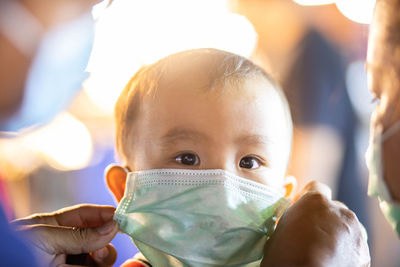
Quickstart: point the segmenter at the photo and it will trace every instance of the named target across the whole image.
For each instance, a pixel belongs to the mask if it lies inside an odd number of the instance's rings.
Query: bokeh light
[[[87,166],[92,156],[93,146],[91,136],[85,125],[73,116],[67,113],[62,113],[52,123],[25,137],[27,143],[32,149],[42,155],[52,167],[62,170],[68,170],[79,169]]]
[[[336,4],[338,9],[344,16],[353,21],[358,23],[365,24],[370,24],[372,20],[373,12],[376,0],[292,0],[297,4],[305,6],[314,6],[332,4]]]
[[[355,22],[365,24],[370,24],[372,21],[373,14],[373,10],[375,5],[376,0],[336,0],[336,5],[339,11],[345,16],[349,19]]]
[[[31,172],[41,164],[46,163],[59,170],[73,170],[85,167],[89,164],[93,151],[93,145],[91,136],[85,125],[69,113],[62,113],[55,118],[52,122],[45,126],[37,129],[18,137],[0,140],[0,157],[2,164],[2,169],[13,170],[12,173],[17,174],[25,174]]]
[[[322,5],[331,4],[335,2],[335,0],[292,0],[296,3],[301,5],[308,6]]]
[[[230,12],[228,0],[173,0],[169,1],[157,0],[140,1],[136,0],[121,0],[113,2],[109,8],[97,10],[96,13],[101,13],[101,17],[97,21],[95,42],[91,58],[87,70],[91,72],[90,78],[84,83],[85,91],[93,102],[104,111],[111,114],[116,100],[124,86],[130,78],[142,65],[152,63],[161,58],[175,52],[194,48],[211,47],[229,51],[245,56],[250,56],[257,42],[257,35],[251,23],[244,17]]]

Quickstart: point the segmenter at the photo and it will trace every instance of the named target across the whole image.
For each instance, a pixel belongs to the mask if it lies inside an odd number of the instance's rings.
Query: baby
[[[262,258],[264,245],[274,227],[276,220],[287,206],[286,198],[293,190],[295,181],[285,176],[291,149],[292,124],[286,100],[276,83],[262,70],[247,59],[234,54],[214,49],[195,49],[171,55],[139,70],[129,82],[118,99],[115,110],[117,150],[123,166],[112,166],[106,170],[107,184],[119,203],[115,218],[119,222],[121,230],[130,235],[141,252],[153,266],[258,266]]]

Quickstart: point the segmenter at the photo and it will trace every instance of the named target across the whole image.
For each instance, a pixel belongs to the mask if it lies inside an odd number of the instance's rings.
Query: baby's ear
[[[284,186],[285,191],[284,195],[286,199],[287,198],[291,196],[294,192],[296,188],[297,184],[297,181],[295,177],[291,176],[287,176],[285,177]]]
[[[122,198],[124,194],[127,174],[127,170],[124,168],[120,166],[116,165],[110,165],[106,168],[105,173],[106,183],[116,199],[118,203],[119,203]]]

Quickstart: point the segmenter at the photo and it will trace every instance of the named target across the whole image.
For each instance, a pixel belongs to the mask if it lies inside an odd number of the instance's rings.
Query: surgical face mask
[[[367,165],[370,173],[369,180],[368,195],[378,197],[380,203],[380,207],[384,215],[389,222],[393,229],[397,232],[400,238],[400,203],[394,201],[386,184],[384,178],[383,161],[384,163],[383,154],[383,149],[382,149],[384,141],[400,130],[400,121],[396,123],[384,133],[383,132],[382,127],[377,127],[374,132],[366,156]]]
[[[0,121],[0,131],[11,132],[15,132],[27,127],[45,123],[49,121],[58,113],[66,108],[70,103],[73,98],[81,88],[82,82],[86,79],[88,75],[85,70],[89,58],[93,43],[94,33],[94,21],[89,13],[79,17],[72,21],[57,26],[45,34],[39,46],[30,68],[26,81],[24,98],[20,108],[15,114],[4,121]]]
[[[277,219],[289,205],[289,201],[285,199],[282,194],[272,188],[234,175],[222,170],[199,170],[162,169],[128,173],[125,194],[116,211],[115,220],[119,223],[120,229],[131,237],[139,250],[153,266],[259,266],[263,256],[264,245],[274,230]]]

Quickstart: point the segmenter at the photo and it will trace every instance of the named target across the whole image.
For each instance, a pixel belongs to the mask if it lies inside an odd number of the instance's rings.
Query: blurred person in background
[[[84,17],[95,1],[12,1],[0,1],[0,52],[2,60],[0,67],[0,115],[1,128],[3,136],[35,124],[47,122],[58,112],[65,108],[86,76],[84,72],[91,46],[90,33],[90,20]],[[343,214],[331,214],[329,210],[338,208],[337,203],[333,202],[318,192],[321,188],[310,187],[304,192],[313,191],[304,195],[284,216],[268,246],[268,261],[273,262],[297,261],[301,257],[313,262],[323,262],[327,252],[332,252],[329,259],[340,264],[350,257],[355,260],[359,259],[357,242],[362,234],[357,218],[350,211]],[[113,207],[85,206],[67,208],[54,213],[34,215],[17,221],[13,224],[29,236],[31,241],[38,250],[38,258],[46,263],[55,265],[67,262],[66,254],[79,254],[93,251],[91,259],[103,266],[112,265],[116,256],[115,250],[107,244],[117,232],[116,224],[110,221],[114,212]],[[4,216],[1,216],[1,241],[0,246],[4,255],[2,260],[5,265],[17,265],[17,261],[22,261],[20,266],[33,265],[33,260],[25,245],[19,241],[13,242],[15,235],[9,228]],[[286,247],[288,243],[297,248],[293,250],[292,258],[287,258],[281,246]],[[332,251],[332,244],[344,247],[354,247],[352,251]],[[322,225],[329,233],[322,243],[318,232]],[[318,244],[318,252],[312,250]],[[358,262],[366,262],[364,257]],[[316,209],[323,213],[315,213]],[[327,220],[321,220],[321,216]]]
[[[66,107],[81,87],[81,82],[88,76],[84,71],[89,57],[93,40],[93,22],[90,12],[92,7],[97,1],[50,1],[44,0],[28,1],[1,0],[0,5],[0,56],[2,60],[0,67],[0,128],[2,136],[16,135],[19,130],[47,122]],[[111,266],[116,258],[116,251],[109,243],[116,234],[118,227],[113,221],[114,207],[105,206],[83,205],[68,208],[51,213],[34,215],[13,222],[12,227],[18,228],[35,248],[35,257],[19,235],[11,231],[4,214],[0,209],[0,233],[1,265],[10,266],[34,266],[36,261],[42,265],[55,265],[75,262],[74,258],[67,259],[66,254],[93,253],[84,260],[94,265]]]
[[[400,235],[400,166],[398,162],[400,151],[400,11],[400,0],[378,0],[375,9],[374,18],[371,27],[368,46],[367,65],[369,87],[378,103],[371,117],[371,130],[370,143],[366,156],[367,162],[370,172],[370,176],[368,192],[370,195],[378,197],[381,210],[397,234]]]

